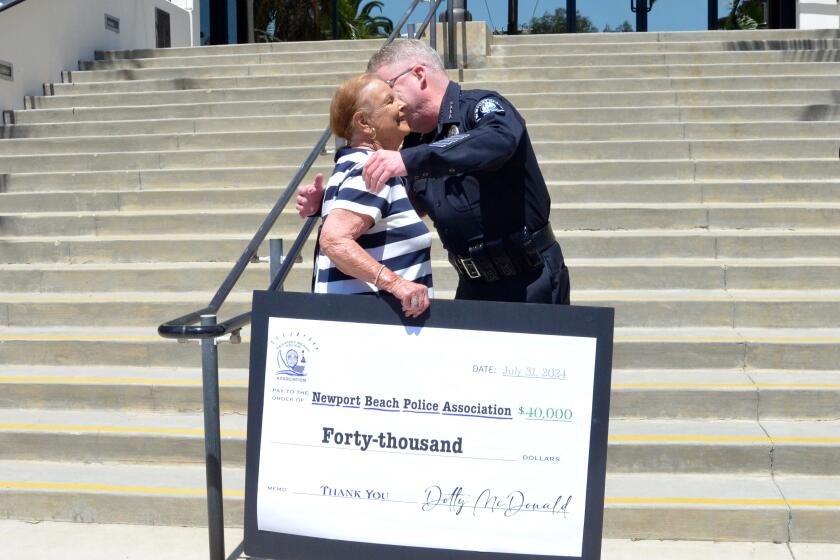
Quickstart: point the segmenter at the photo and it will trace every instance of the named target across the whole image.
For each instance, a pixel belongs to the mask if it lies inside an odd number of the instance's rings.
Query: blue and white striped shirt
[[[369,255],[406,280],[432,287],[432,273],[430,256],[431,234],[412,206],[401,178],[392,178],[381,191],[375,194],[367,191],[362,175],[364,164],[374,151],[368,149],[344,147],[337,153],[335,167],[326,187],[322,209],[322,215],[325,220],[331,210],[338,208],[369,216],[373,219],[373,226],[356,240]],[[316,263],[314,293],[371,294],[380,290],[372,284],[342,273],[323,252],[319,251]]]

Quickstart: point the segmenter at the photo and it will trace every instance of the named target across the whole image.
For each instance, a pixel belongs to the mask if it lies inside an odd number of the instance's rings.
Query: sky
[[[658,0],[648,15],[648,31],[672,31],[703,30],[707,29],[707,0]],[[616,27],[626,20],[635,26],[635,15],[630,8],[630,0],[577,0],[577,9],[580,14],[589,18],[600,30],[606,25]],[[498,29],[506,29],[508,0],[467,0],[467,6],[474,19],[486,21]],[[538,17],[546,12],[553,13],[557,7],[566,8],[566,0],[519,0],[519,25],[529,22],[534,14]],[[396,23],[410,4],[410,0],[381,0],[385,3],[384,15]],[[428,12],[428,4],[421,3],[409,22],[421,22]],[[720,17],[729,13],[730,0],[718,0],[718,12]],[[441,5],[441,10],[445,9],[445,0]]]

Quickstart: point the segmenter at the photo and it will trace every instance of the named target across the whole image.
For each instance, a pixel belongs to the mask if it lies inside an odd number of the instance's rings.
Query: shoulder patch
[[[470,136],[468,132],[451,136],[445,138],[429,144],[430,147],[445,149],[448,148],[465,140]]]
[[[484,98],[477,103],[474,110],[474,118],[475,122],[479,122],[484,116],[490,113],[498,113],[504,116],[505,112],[504,109],[500,102],[493,98]]]

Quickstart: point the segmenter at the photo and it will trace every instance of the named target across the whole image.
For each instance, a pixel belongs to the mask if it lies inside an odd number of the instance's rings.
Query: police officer
[[[569,303],[569,274],[549,221],[550,199],[523,119],[509,101],[496,92],[487,90],[462,90],[458,84],[450,81],[436,52],[419,40],[395,41],[374,54],[367,68],[387,82],[406,105],[406,119],[412,131],[399,151],[377,150],[365,166],[364,177],[369,189],[376,192],[392,177],[405,176],[417,210],[428,214],[435,224],[450,261],[460,275],[455,299],[466,299],[565,304]],[[311,184],[299,190],[298,209],[302,215],[313,214],[313,199],[321,196]]]

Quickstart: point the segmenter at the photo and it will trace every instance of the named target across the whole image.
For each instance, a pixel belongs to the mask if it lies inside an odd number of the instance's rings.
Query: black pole
[[[518,33],[518,0],[508,0],[508,20],[507,35],[514,35]]]
[[[229,40],[228,31],[228,4],[227,0],[210,0],[209,7],[210,29],[210,44],[217,45],[228,44]]]
[[[636,0],[635,4],[636,6],[636,32],[646,32],[648,29],[648,0]]]
[[[338,18],[338,8],[339,0],[332,0],[332,38],[335,40],[339,39]]]
[[[457,46],[456,37],[456,27],[454,17],[454,0],[447,0],[447,10],[446,14],[447,28],[447,68],[457,68],[457,63],[456,50]]]
[[[777,9],[771,11],[771,15],[775,11],[778,15],[778,29],[796,29],[797,25],[796,10],[797,4],[796,0],[776,0],[775,4]]]
[[[719,18],[718,13],[718,0],[708,0],[708,30],[716,30],[718,27],[717,23]]]
[[[204,428],[208,518],[210,560],[225,560],[224,537],[224,523],[222,493],[222,468],[220,430],[219,381],[218,376],[218,351],[215,339],[206,338],[201,340],[202,358],[202,378],[204,405]],[[202,315],[201,326],[212,326],[216,324],[216,315]]]
[[[270,282],[276,277],[281,268],[284,259],[283,250],[283,239],[270,239],[269,244],[270,258],[269,256]],[[282,283],[277,287],[277,291],[283,291],[283,286]]]
[[[577,19],[576,0],[566,0],[566,7],[567,29],[567,33],[577,33]]]

